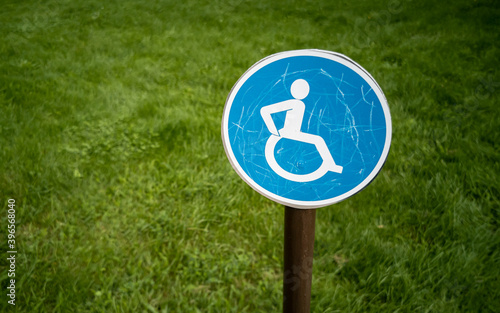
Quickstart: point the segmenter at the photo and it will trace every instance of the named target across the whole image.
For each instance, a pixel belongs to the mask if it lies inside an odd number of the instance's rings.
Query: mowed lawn
[[[2,1],[0,13],[0,241],[0,312],[278,312],[282,311],[283,207],[257,194],[240,179],[227,161],[220,136],[220,126],[225,100],[235,82],[251,65],[274,52],[312,48],[335,51],[351,57],[374,76],[388,99],[393,122],[393,139],[390,155],[380,174],[365,190],[343,202],[317,210],[316,233],[311,312],[500,312],[500,61],[500,6],[498,1],[420,1],[400,0],[350,1],[94,1]],[[7,200],[16,200],[16,306],[8,305]]]

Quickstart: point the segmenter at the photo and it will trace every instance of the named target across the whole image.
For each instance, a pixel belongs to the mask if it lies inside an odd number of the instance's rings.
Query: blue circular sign
[[[340,54],[321,50],[298,50],[274,54],[256,63],[238,80],[227,98],[222,121],[222,138],[227,156],[236,172],[255,190],[274,201],[296,208],[317,208],[341,201],[357,193],[369,184],[381,169],[388,155],[392,130],[389,108],[384,94],[370,74],[355,62]]]

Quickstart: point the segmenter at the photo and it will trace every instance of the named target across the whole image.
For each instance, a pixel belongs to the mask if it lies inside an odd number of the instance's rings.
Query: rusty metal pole
[[[285,206],[284,247],[284,266],[283,289],[283,313],[310,313],[311,286],[315,228],[316,209],[296,209],[291,207]]]

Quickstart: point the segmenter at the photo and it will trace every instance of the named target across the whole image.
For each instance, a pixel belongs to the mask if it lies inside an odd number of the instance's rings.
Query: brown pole
[[[312,272],[315,228],[316,209],[297,209],[285,206],[284,246],[284,269],[283,292],[283,313],[310,313],[310,307]]]

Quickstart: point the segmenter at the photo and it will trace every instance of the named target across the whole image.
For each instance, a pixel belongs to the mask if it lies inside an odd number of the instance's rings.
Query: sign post
[[[284,245],[284,266],[283,289],[283,312],[288,313],[310,313],[310,305],[312,278],[312,273],[314,242],[315,226],[316,209],[305,210],[297,209],[285,206]]]
[[[268,198],[285,206],[285,229],[284,312],[309,312],[310,300],[314,238],[315,209],[342,201],[362,190],[375,178],[384,164],[389,152],[392,133],[391,118],[387,101],[380,87],[369,73],[359,65],[344,55],[324,50],[297,50],[278,53],[265,58],[250,67],[236,83],[227,97],[222,120],[222,137],[226,155],[237,174],[255,190]]]

